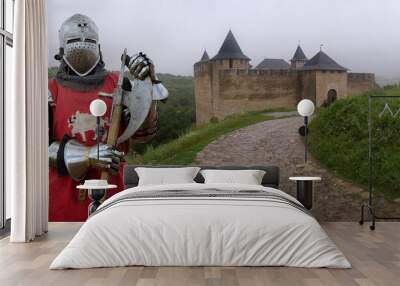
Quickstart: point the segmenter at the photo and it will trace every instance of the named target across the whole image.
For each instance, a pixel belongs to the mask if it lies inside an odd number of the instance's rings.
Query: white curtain
[[[13,82],[13,93],[6,98],[6,187],[11,190],[11,233],[10,242],[28,242],[47,231],[48,225],[48,135],[47,124],[48,120],[47,99],[47,59],[46,0],[17,0],[15,4],[14,41],[13,55],[14,59]]]

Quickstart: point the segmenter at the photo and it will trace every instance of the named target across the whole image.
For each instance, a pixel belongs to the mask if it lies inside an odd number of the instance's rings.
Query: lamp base
[[[313,201],[313,181],[303,181],[299,180],[301,181],[297,181],[297,199],[303,204],[305,208],[309,210],[312,209]]]
[[[89,206],[88,209],[88,214],[89,216],[96,211],[99,206],[101,205],[101,201],[106,197],[107,191],[106,189],[89,189],[88,191],[88,195],[92,202]]]

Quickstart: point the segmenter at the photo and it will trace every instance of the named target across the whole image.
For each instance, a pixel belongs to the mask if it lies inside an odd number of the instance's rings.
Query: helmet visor
[[[90,73],[95,67],[98,63],[100,59],[99,50],[98,46],[95,40],[87,39],[84,41],[77,41],[71,40],[67,42],[64,56],[64,60],[73,71],[80,76],[84,76]]]

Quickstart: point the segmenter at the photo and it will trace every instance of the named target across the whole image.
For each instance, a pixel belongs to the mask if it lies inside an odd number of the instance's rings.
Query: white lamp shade
[[[302,116],[311,116],[314,112],[315,108],[314,104],[311,100],[307,99],[304,99],[300,101],[297,106],[298,113]]]
[[[100,117],[104,115],[107,109],[107,105],[106,104],[103,100],[99,99],[94,99],[90,104],[90,111],[93,116]]]

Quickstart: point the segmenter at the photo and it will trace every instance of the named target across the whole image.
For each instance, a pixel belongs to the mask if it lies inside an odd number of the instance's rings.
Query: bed
[[[236,170],[255,169],[266,171],[260,185],[205,183],[201,173],[197,174],[193,183],[144,186],[138,186],[139,179],[134,166],[126,166],[124,170],[124,182],[127,189],[106,200],[99,208],[83,225],[75,236],[50,265],[50,269],[108,267],[136,265],[153,266],[276,266],[309,267],[350,268],[350,263],[327,235],[313,216],[293,197],[279,190],[279,168],[274,166],[230,167],[200,166],[201,169],[232,169]]]

